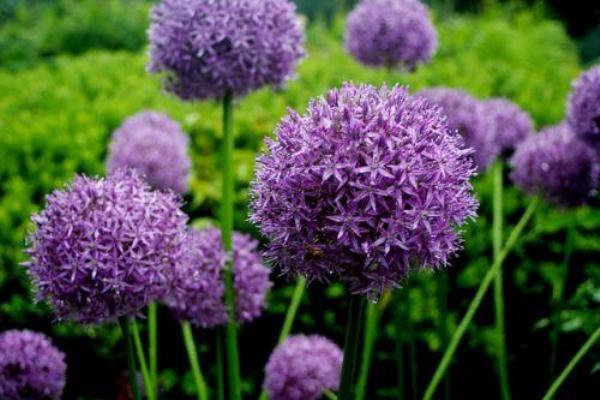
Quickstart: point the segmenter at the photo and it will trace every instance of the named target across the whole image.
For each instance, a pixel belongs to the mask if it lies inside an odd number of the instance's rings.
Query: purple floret
[[[264,387],[268,394],[270,400],[319,400],[325,390],[337,390],[339,386],[342,362],[342,351],[336,344],[324,337],[317,335],[295,335],[290,337],[273,351],[266,366]]]
[[[437,33],[431,21],[426,6],[417,0],[362,0],[348,16],[345,42],[347,50],[357,59],[366,65],[404,68],[411,69],[419,65],[430,61],[437,48]]]
[[[181,194],[187,192],[191,162],[187,153],[189,141],[187,135],[182,132],[180,125],[163,114],[155,112],[141,112],[125,120],[121,126],[114,132],[107,161],[107,173],[111,174],[120,169],[133,168],[153,187],[164,190],[172,190]]]
[[[228,318],[225,300],[225,291],[223,274],[226,262],[226,254],[221,242],[220,230],[213,228],[201,230],[190,229],[187,242],[188,252],[183,263],[177,268],[172,292],[166,301],[180,319],[188,320],[198,326],[209,328],[226,324]],[[262,258],[257,249],[258,243],[247,235],[234,232],[233,241],[233,273],[237,316],[239,321],[248,322],[260,316],[265,306],[266,295],[271,286],[269,278],[270,270],[263,265]]]
[[[47,197],[47,204],[42,212],[33,216],[35,231],[30,235],[28,253],[32,259],[25,264],[37,290],[37,300],[46,300],[52,304],[59,319],[70,318],[83,323],[99,323],[128,315],[135,315],[150,301],[163,298],[166,294],[175,266],[181,262],[184,252],[187,217],[180,209],[180,201],[170,192],[152,191],[135,172],[119,171],[104,180],[77,176],[72,183],[62,190],[57,190]]]
[[[27,330],[10,330],[0,334],[0,399],[5,400],[57,400],[61,398],[66,379],[66,367],[64,354],[53,346],[50,341],[45,335]]]
[[[487,134],[492,136],[494,142],[498,147],[500,154],[508,154],[512,153],[517,145],[522,141],[534,134],[534,130],[533,123],[528,113],[507,99],[501,98],[495,98],[483,102],[484,112],[486,120],[489,126]]]
[[[599,173],[598,156],[592,148],[574,134],[567,123],[562,124],[544,129],[538,134],[530,137],[518,146],[514,155],[511,160],[513,170],[511,177],[515,184],[524,191],[536,195],[543,195],[550,200],[564,206],[575,206],[586,202],[596,194],[600,177]]]
[[[150,71],[154,73],[164,73],[166,89],[185,100],[219,99],[229,92],[241,96],[267,85],[280,86],[286,83],[293,75],[299,61],[305,54],[304,45],[305,39],[302,25],[295,11],[295,5],[288,0],[162,0],[153,10],[150,32],[151,56]]]
[[[575,134],[585,140],[593,142],[597,144],[600,142],[600,66],[595,66],[581,75],[573,84],[573,88],[568,101],[568,121]]]
[[[348,283],[352,292],[364,292],[375,298],[386,289],[398,285],[411,269],[437,268],[448,264],[450,256],[461,248],[460,226],[476,215],[477,204],[469,181],[474,173],[469,151],[463,148],[461,138],[449,130],[439,108],[423,98],[410,96],[405,88],[397,86],[393,88],[346,84],[340,89],[331,90],[326,96],[313,100],[304,116],[292,111],[280,124],[276,132],[276,140],[267,140],[268,151],[258,158],[257,176],[251,187],[251,219],[271,242],[267,253],[286,274],[306,276],[310,280],[326,281],[336,277]]]

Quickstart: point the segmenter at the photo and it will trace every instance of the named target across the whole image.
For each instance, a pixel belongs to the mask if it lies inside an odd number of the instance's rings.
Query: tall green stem
[[[154,397],[157,398],[158,394],[157,361],[158,361],[157,354],[158,340],[157,329],[157,306],[156,302],[151,302],[148,307],[148,333],[149,355],[149,371],[152,387],[147,389],[149,391],[153,391]]]
[[[349,312],[345,336],[343,364],[342,365],[341,380],[339,394],[339,400],[350,400],[353,392],[356,367],[358,359],[358,353],[359,341],[361,330],[362,317],[365,301],[365,297],[361,295],[350,295]]]
[[[539,203],[539,198],[534,198],[531,202],[521,218],[510,234],[500,255],[494,262],[484,277],[477,291],[457,329],[452,337],[450,342],[426,390],[423,400],[431,400],[452,359],[455,352],[476,312],[480,305],[483,298],[494,278],[500,269],[502,263],[515,244],[522,232],[525,226],[532,216]]]
[[[217,391],[217,400],[225,400],[224,358],[223,351],[223,333],[222,328],[218,328],[215,336],[216,346],[216,369]]]
[[[146,395],[149,400],[153,400],[156,398],[152,389],[152,383],[149,372],[144,352],[144,348],[141,341],[141,336],[137,324],[135,320],[130,320],[129,323],[131,327],[131,331],[134,343],[136,350],[144,384]]]
[[[510,392],[508,368],[506,355],[505,312],[503,281],[503,272],[500,264],[499,270],[494,279],[494,298],[496,338],[497,342],[496,350],[497,366],[502,398],[504,400],[510,400],[511,397]],[[503,230],[503,165],[501,161],[498,161],[493,168],[494,187],[493,192],[493,225],[492,229],[493,259],[497,261],[502,250]]]
[[[578,363],[583,357],[592,347],[596,341],[600,338],[600,326],[590,337],[576,354],[573,358],[568,364],[562,372],[552,384],[546,394],[544,395],[543,400],[549,400],[553,399],[556,393],[562,384]]]
[[[135,361],[135,354],[134,356],[132,341],[130,333],[129,325],[126,317],[120,317],[119,320],[119,324],[122,332],[122,336],[125,344],[126,354],[128,365],[128,376],[130,385],[134,400],[141,400],[141,398],[137,380],[137,373]]]
[[[401,333],[404,326],[403,308],[401,298],[402,300],[401,294],[405,294],[405,291],[396,291],[394,298],[394,308],[393,306],[394,314],[395,338],[395,356],[397,368],[397,377],[398,381],[397,384],[398,388],[399,400],[405,400],[405,373],[404,362],[405,364],[403,335]]]
[[[196,386],[197,400],[208,400],[208,396],[206,384],[200,368],[197,350],[190,322],[186,321],[181,323],[183,337],[194,380]]]
[[[222,216],[221,225],[223,246],[231,257],[234,219],[234,164],[233,160],[234,152],[233,109],[233,92],[227,92],[223,101],[223,163],[222,167],[223,181]],[[226,302],[228,307],[229,317],[226,329],[227,367],[231,400],[241,400],[241,395],[240,371],[237,335],[237,325],[235,309],[235,296],[233,286],[232,260],[229,258],[225,271]]]
[[[406,302],[406,316],[404,321],[406,326],[408,341],[408,356],[410,369],[411,387],[411,396],[412,400],[417,400],[418,396],[418,366],[416,360],[416,341],[411,309],[410,292],[407,291],[405,300]]]
[[[363,340],[362,358],[356,390],[355,399],[358,400],[363,400],[365,397],[373,352],[377,338],[377,333],[379,318],[379,310],[376,304],[370,302],[367,306],[365,317],[365,330]]]

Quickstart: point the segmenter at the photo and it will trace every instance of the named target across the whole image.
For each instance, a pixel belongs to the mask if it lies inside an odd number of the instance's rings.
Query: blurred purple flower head
[[[332,90],[324,97],[312,101],[305,116],[292,111],[280,124],[276,132],[277,140],[267,140],[268,151],[258,158],[257,176],[251,187],[251,219],[271,241],[267,254],[288,274],[301,274],[312,280],[326,281],[336,277],[348,283],[352,292],[363,292],[374,298],[390,287],[397,286],[411,269],[437,268],[448,264],[449,257],[462,247],[458,228],[476,214],[477,205],[469,180],[474,174],[468,150],[463,149],[461,138],[449,130],[439,108],[422,98],[410,97],[406,89],[398,86],[392,88],[345,84],[342,88]]]
[[[221,98],[228,92],[241,96],[266,85],[281,86],[291,78],[301,57],[305,54],[303,27],[295,11],[295,5],[288,0],[163,0],[153,9],[150,33],[151,55],[150,72],[165,74],[165,88],[185,100],[200,100],[210,98]]]
[[[0,334],[0,398],[4,400],[60,400],[66,380],[66,366],[63,353],[54,347],[45,335],[27,330],[10,330]]]
[[[584,73],[574,82],[568,103],[568,121],[576,135],[583,139],[595,142],[600,141],[600,66],[595,66]]]
[[[191,162],[187,154],[189,140],[186,134],[182,132],[180,125],[163,114],[155,112],[141,112],[125,120],[121,126],[114,132],[107,161],[107,173],[111,174],[120,169],[133,168],[153,187],[164,190],[172,190],[181,194],[185,193],[188,188],[189,171],[191,166]]]
[[[461,135],[464,140],[465,146],[474,150],[472,157],[479,171],[485,171],[499,154],[499,149],[495,142],[493,137],[489,131],[490,128],[486,121],[486,115],[483,103],[462,90],[442,87],[420,90],[416,95],[424,97],[441,107],[443,113],[447,118],[447,122],[451,131],[456,131]]]
[[[339,386],[342,362],[342,351],[336,344],[324,337],[317,335],[293,335],[275,349],[271,355],[265,370],[265,379],[264,386],[271,400],[319,400],[325,390],[337,390]]]
[[[163,298],[166,294],[175,266],[181,262],[184,252],[187,217],[180,209],[180,201],[170,192],[151,191],[145,182],[133,171],[118,171],[107,179],[94,179],[78,175],[66,189],[57,190],[47,197],[47,204],[42,212],[33,216],[35,230],[29,238],[30,247],[26,250],[31,260],[25,264],[37,290],[37,300],[48,300],[54,306],[58,319],[70,318],[83,323],[99,323],[112,320],[121,316],[137,314],[149,301]]]
[[[513,169],[511,177],[515,184],[525,192],[543,195],[550,200],[563,206],[574,206],[587,202],[591,196],[595,195],[599,182],[599,176],[598,156],[592,148],[574,134],[566,122],[558,125],[544,129],[538,134],[530,137],[520,144],[511,160]]]
[[[167,303],[174,311],[178,318],[190,321],[196,325],[207,328],[226,324],[228,318],[224,295],[225,291],[223,275],[227,257],[221,242],[220,230],[213,228],[207,228],[202,230],[189,229],[187,245],[188,250],[184,262],[176,269],[172,291],[167,299]],[[260,316],[265,306],[266,295],[271,286],[269,278],[270,270],[263,265],[262,258],[257,249],[258,243],[247,235],[234,232],[233,241],[233,268],[236,309],[239,321],[248,322]]]
[[[528,113],[512,102],[503,98],[494,98],[483,102],[483,106],[486,120],[489,126],[487,134],[492,136],[493,140],[501,154],[508,154],[512,153],[517,145],[522,141],[534,134],[534,130],[533,123]]]
[[[427,8],[418,0],[362,0],[348,16],[346,36],[346,48],[354,57],[364,64],[376,66],[395,67],[412,69],[418,65],[430,61],[437,48],[437,33],[430,19]]]

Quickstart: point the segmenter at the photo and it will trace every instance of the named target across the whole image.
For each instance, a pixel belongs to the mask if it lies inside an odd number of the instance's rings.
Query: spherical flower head
[[[363,292],[375,298],[387,288],[398,285],[411,269],[436,268],[447,264],[450,256],[462,246],[457,228],[475,215],[477,206],[469,180],[474,173],[468,150],[463,149],[461,138],[449,130],[439,108],[423,98],[410,97],[406,89],[398,86],[392,88],[345,84],[342,88],[332,90],[324,97],[312,101],[305,116],[292,111],[281,123],[276,132],[277,140],[267,142],[268,152],[259,157],[257,176],[251,187],[251,217],[271,243],[267,253],[287,274],[301,274],[312,280],[326,281],[336,277],[348,283],[353,293]]]
[[[598,156],[592,148],[574,134],[566,122],[558,125],[544,129],[538,134],[530,137],[520,144],[511,160],[513,169],[511,178],[523,191],[533,194],[539,194],[560,205],[567,206],[575,206],[587,202],[591,196],[595,195],[599,182]]]
[[[111,174],[120,169],[134,168],[153,187],[164,190],[172,190],[181,194],[187,192],[191,161],[187,154],[189,141],[187,135],[182,132],[180,125],[163,114],[155,112],[141,112],[125,120],[123,124],[114,132],[107,161],[107,173]]]
[[[430,19],[427,8],[418,0],[362,0],[348,16],[345,42],[347,50],[358,60],[366,65],[404,68],[413,69],[418,65],[430,61],[438,46],[437,33]]]
[[[451,130],[459,133],[463,138],[466,147],[472,148],[474,152],[472,156],[476,166],[479,171],[485,171],[499,154],[500,150],[491,133],[484,107],[481,102],[462,90],[442,87],[423,89],[416,94],[422,96],[441,107],[443,113],[447,118],[447,122]]]
[[[484,111],[488,125],[488,133],[492,137],[501,154],[508,154],[513,152],[518,143],[533,135],[534,131],[533,123],[528,113],[512,102],[503,98],[495,98],[483,102]]]
[[[230,92],[238,97],[267,85],[281,86],[291,78],[299,61],[304,55],[304,34],[301,22],[295,11],[295,5],[288,0],[162,0],[153,10],[150,32],[151,58],[149,70],[155,73],[165,73],[165,88],[185,100],[219,99]]]
[[[581,75],[573,84],[572,91],[569,97],[568,104],[568,121],[575,134],[584,139],[596,143],[600,141],[600,66],[595,66]]]
[[[342,362],[342,351],[336,344],[324,337],[317,335],[295,335],[290,337],[273,351],[266,366],[264,387],[268,394],[270,400],[319,400],[325,390],[337,390],[339,386]]]
[[[99,323],[123,316],[135,314],[152,300],[163,298],[168,290],[168,286],[175,267],[183,259],[187,217],[180,209],[180,201],[170,192],[152,191],[135,171],[119,171],[105,179],[94,179],[78,175],[70,185],[49,195],[45,209],[32,218],[36,228],[29,238],[30,246],[27,251],[32,259],[25,264],[36,287],[38,300],[45,299],[53,305],[59,319],[70,318],[83,323]]]
[[[57,400],[61,398],[66,379],[66,367],[64,354],[53,346],[50,341],[45,335],[27,330],[11,330],[0,334],[0,398],[4,400]]]
[[[188,249],[185,259],[176,270],[172,291],[166,301],[180,319],[188,320],[198,326],[208,328],[226,324],[228,319],[225,301],[224,273],[227,256],[222,244],[220,230],[213,228],[208,228],[201,230],[189,229],[186,245]],[[233,239],[233,272],[236,308],[238,321],[248,322],[260,316],[265,306],[266,295],[271,286],[269,278],[270,270],[264,266],[261,256],[257,250],[258,243],[247,235],[234,232]]]

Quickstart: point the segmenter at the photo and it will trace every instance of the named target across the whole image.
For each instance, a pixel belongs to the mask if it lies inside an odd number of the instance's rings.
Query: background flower
[[[597,141],[600,139],[600,66],[596,66],[583,73],[573,84],[573,88],[568,101],[568,121],[575,134],[586,140]]]
[[[483,102],[483,107],[486,120],[489,126],[486,134],[491,135],[496,146],[501,154],[511,153],[519,143],[534,133],[533,123],[528,113],[507,99],[503,98],[494,98]]]

